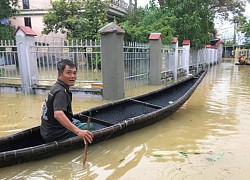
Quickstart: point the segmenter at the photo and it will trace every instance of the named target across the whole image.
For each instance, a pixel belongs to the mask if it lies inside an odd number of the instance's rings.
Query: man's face
[[[62,81],[69,86],[74,86],[77,76],[77,71],[75,67],[72,68],[69,66],[67,64],[63,72],[63,73],[60,74],[59,72],[59,76],[58,78]]]

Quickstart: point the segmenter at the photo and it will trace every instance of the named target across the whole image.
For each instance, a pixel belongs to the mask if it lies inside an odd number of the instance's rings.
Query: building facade
[[[48,13],[48,10],[51,9],[51,5],[50,0],[19,0],[18,4],[20,13],[10,19],[10,25],[11,25],[15,27],[22,26],[28,26],[32,28],[33,30],[37,35],[37,37],[46,40],[46,38],[51,39],[51,38],[61,40],[66,38],[66,34],[56,33],[51,33],[48,35],[43,35],[42,32],[43,26],[44,28],[43,22],[43,18],[44,14]],[[110,0],[110,5],[108,9],[107,8],[108,18],[111,19],[115,16],[117,17],[121,17],[125,15],[126,14],[126,10],[129,6],[130,5],[126,4],[124,0]],[[54,1],[56,0],[51,0]]]
[[[13,27],[24,26],[28,26],[32,28],[37,35],[38,38],[45,38],[47,37],[42,34],[43,24],[43,18],[44,14],[46,14],[51,7],[50,0],[19,0],[18,6],[19,4],[19,9],[20,13],[10,19],[10,25],[15,26]],[[53,38],[61,38],[59,39],[65,38],[65,35],[59,33],[55,34],[56,33],[52,33],[47,36],[49,37],[53,36]]]

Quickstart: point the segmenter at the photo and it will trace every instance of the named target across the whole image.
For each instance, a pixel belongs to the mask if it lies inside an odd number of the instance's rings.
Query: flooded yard
[[[230,62],[225,62],[210,68],[206,76],[188,101],[175,113],[171,116],[155,124],[110,140],[105,141],[95,145],[89,146],[87,163],[85,167],[82,165],[84,149],[80,149],[43,160],[30,162],[9,167],[0,168],[0,179],[7,179],[109,179],[142,179],[146,180],[179,179],[191,180],[208,179],[239,179],[244,180],[250,178],[250,155],[249,155],[250,143],[250,66],[236,66]],[[42,106],[45,96],[37,95],[29,95],[0,93],[0,137],[8,135],[40,124],[40,115]],[[98,96],[87,96],[85,97],[74,97],[73,102],[73,111],[78,112],[100,104],[107,103]],[[134,92],[136,94],[151,90],[157,87],[149,87],[140,89]],[[128,95],[134,95],[130,91]]]

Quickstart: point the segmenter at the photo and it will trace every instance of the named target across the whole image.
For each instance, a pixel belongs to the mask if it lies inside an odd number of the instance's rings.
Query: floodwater
[[[89,146],[88,153],[87,163],[84,168],[82,164],[84,150],[80,149],[66,154],[60,155],[43,160],[30,162],[0,169],[0,179],[109,179],[142,179],[146,180],[179,179],[197,180],[202,179],[206,180],[215,179],[242,179],[240,180],[249,179],[250,175],[250,100],[250,66],[236,66],[229,62],[225,62],[210,68],[208,73],[189,100],[175,113],[171,116],[153,125],[95,145]],[[44,96],[32,96],[0,93],[0,136],[6,135],[40,124],[39,116]],[[73,108],[74,112],[80,111],[96,105],[106,103],[99,97],[74,97]]]

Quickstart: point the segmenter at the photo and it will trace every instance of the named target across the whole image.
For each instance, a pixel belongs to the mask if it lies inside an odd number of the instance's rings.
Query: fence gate
[[[124,59],[125,73],[124,71],[125,77],[125,90],[128,90],[148,84],[149,78],[149,45],[147,44],[142,44],[131,42],[127,43],[124,43]]]
[[[57,78],[57,62],[63,59],[69,59],[76,63],[78,70],[78,75],[77,80],[75,86],[87,86],[91,83],[96,82],[101,82],[102,77],[101,76],[101,64],[100,41],[94,41],[90,40],[88,41],[78,40],[66,41],[50,41],[52,42],[36,41],[36,42],[33,48],[33,52],[36,58],[38,69],[38,78],[39,84],[50,85],[54,83]]]
[[[16,42],[13,40],[5,41],[1,40],[0,43],[0,81],[1,83],[16,84],[21,84],[21,79],[19,69],[18,57],[17,50]]]

